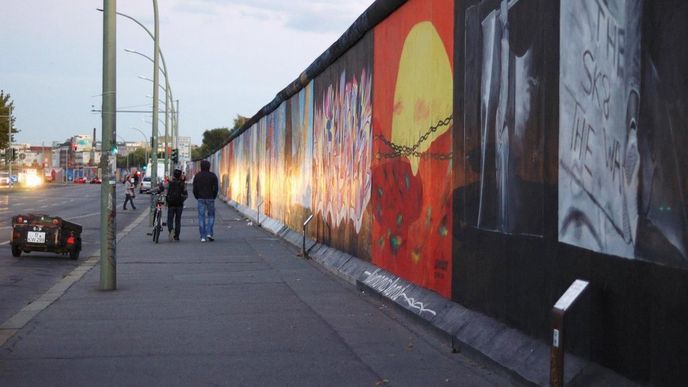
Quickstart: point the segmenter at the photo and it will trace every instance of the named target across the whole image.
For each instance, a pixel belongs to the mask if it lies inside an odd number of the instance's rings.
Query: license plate
[[[29,231],[27,234],[27,242],[32,243],[45,243],[45,232],[39,232]]]

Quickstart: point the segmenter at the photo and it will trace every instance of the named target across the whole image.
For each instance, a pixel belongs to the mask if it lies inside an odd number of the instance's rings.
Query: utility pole
[[[8,173],[9,185],[11,187],[13,186],[13,182],[11,181],[12,177],[12,165],[14,153],[12,147],[12,105],[9,105],[8,124],[8,144],[9,158],[7,158],[9,161]]]
[[[101,186],[101,219],[100,242],[100,290],[116,290],[116,197],[115,193],[116,183],[115,175],[116,163],[116,156],[113,152],[113,142],[116,142],[116,0],[104,0],[103,25],[103,61],[102,126],[102,141],[100,165],[103,180]]]
[[[152,142],[151,183],[151,190],[158,185],[157,177],[158,162],[157,158],[158,150],[158,121],[159,99],[159,21],[157,0],[153,0],[154,12],[154,52],[153,75],[153,93],[152,138]],[[149,224],[152,225],[153,221],[153,205],[151,201],[151,205],[149,211]]]

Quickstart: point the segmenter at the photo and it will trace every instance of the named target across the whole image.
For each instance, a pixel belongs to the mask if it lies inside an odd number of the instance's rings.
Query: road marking
[[[0,242],[0,245],[5,245],[9,244],[10,241],[8,240],[6,241]]]
[[[72,285],[78,281],[99,262],[100,254],[100,250],[94,250],[87,260],[78,266],[70,273],[54,285],[45,293],[22,309],[3,323],[0,327],[0,347],[4,345],[9,339],[33,319],[37,315],[44,310],[63,295]],[[143,211],[138,218],[118,234],[116,242],[119,243],[122,239],[145,219],[148,215],[148,211]]]
[[[93,212],[95,213],[91,213],[77,216],[66,218],[64,218],[68,220],[72,220],[79,219],[89,217],[97,215],[100,215],[100,212]]]

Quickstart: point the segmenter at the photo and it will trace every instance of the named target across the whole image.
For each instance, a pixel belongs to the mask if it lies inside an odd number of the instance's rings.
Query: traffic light
[[[111,148],[111,154],[116,155],[118,154],[118,146],[115,141],[114,143],[113,141]]]
[[[174,164],[177,164],[179,160],[178,149],[176,148],[175,147],[172,151],[172,153],[171,158]]]
[[[17,150],[15,148],[11,148],[10,151],[10,159],[11,161],[15,161],[17,158]]]

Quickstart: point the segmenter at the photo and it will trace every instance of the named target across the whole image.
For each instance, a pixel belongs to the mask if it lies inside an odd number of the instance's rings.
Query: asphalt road
[[[41,295],[91,255],[99,253],[100,231],[100,185],[71,185],[48,185],[34,190],[18,189],[12,190],[4,189],[0,191],[0,324],[5,321]],[[68,256],[46,253],[34,252],[22,255],[18,259],[12,256],[9,243],[12,216],[27,213],[45,214],[53,216],[58,216],[83,226],[81,257],[76,261],[70,260]],[[117,184],[117,200],[118,206],[116,224],[118,232],[122,230],[135,220],[139,214],[147,209],[149,195],[137,195],[135,199],[137,210],[123,211],[121,206],[124,200],[123,185]]]

